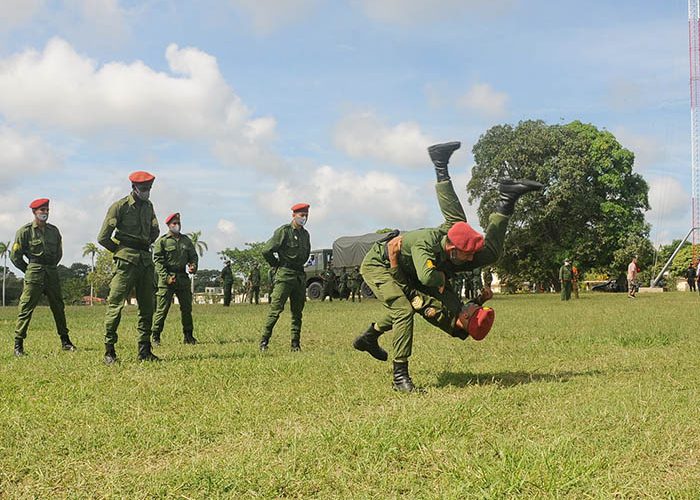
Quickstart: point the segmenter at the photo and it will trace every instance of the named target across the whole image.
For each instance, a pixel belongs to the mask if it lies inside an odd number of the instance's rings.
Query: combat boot
[[[389,358],[387,352],[379,345],[378,340],[382,333],[375,330],[374,327],[374,323],[372,323],[365,332],[358,336],[353,342],[353,347],[357,350],[367,352],[376,359],[381,361],[385,361]]]
[[[159,358],[151,352],[151,343],[147,341],[145,342],[138,342],[138,361],[160,361],[160,358]]]
[[[197,340],[193,337],[193,333],[191,332],[185,332],[184,335],[183,343],[186,344],[193,345],[197,344]]]
[[[76,351],[77,349],[73,344],[70,339],[68,335],[66,335],[61,337],[61,346],[62,350],[67,351]]]
[[[260,351],[263,352],[267,351],[269,346],[269,337],[262,337],[260,341],[259,348]]]
[[[505,179],[500,182],[498,187],[499,193],[499,198],[496,207],[496,212],[503,215],[509,216],[513,214],[514,210],[515,204],[520,197],[526,193],[543,189],[543,184],[532,180],[517,180]]]
[[[292,339],[291,342],[291,351],[293,352],[297,352],[301,351],[300,340],[298,339]]]
[[[105,343],[105,351],[104,360],[105,364],[110,365],[114,364],[118,361],[116,352],[115,351],[115,345]]]
[[[155,346],[160,346],[161,344],[161,337],[160,333],[154,333],[156,332],[152,333],[152,344]]]
[[[461,147],[461,143],[458,141],[432,145],[427,149],[431,160],[434,163],[437,180],[439,182],[450,180],[448,168],[449,160],[454,151],[455,151]]]
[[[417,390],[410,377],[408,369],[408,361],[404,362],[393,361],[393,389],[402,392],[414,392]]]
[[[23,344],[23,339],[15,339],[14,348],[14,355],[17,357],[21,357],[26,355],[24,351]]]

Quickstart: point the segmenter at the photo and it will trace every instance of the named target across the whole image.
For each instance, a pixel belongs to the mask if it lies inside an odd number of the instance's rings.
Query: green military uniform
[[[347,272],[346,268],[343,268],[339,280],[339,298],[342,300],[348,298],[349,294],[349,275]]]
[[[481,269],[477,268],[472,271],[472,277],[471,281],[472,283],[471,287],[473,296],[469,298],[476,298],[479,294],[484,285],[482,284]]]
[[[270,310],[262,332],[263,341],[267,342],[280,315],[288,298],[290,302],[291,320],[291,336],[293,341],[299,341],[301,332],[302,320],[302,314],[305,303],[306,288],[304,266],[308,259],[311,250],[309,233],[302,225],[295,228],[292,222],[278,227],[268,242],[264,245],[262,254],[265,259],[276,270],[270,301]]]
[[[361,303],[361,287],[363,280],[359,268],[355,268],[350,276],[349,284],[351,297],[354,303],[356,295],[358,299]]]
[[[572,288],[572,279],[573,275],[571,267],[565,264],[566,265],[561,266],[559,273],[559,277],[561,285],[561,300],[566,301],[570,300],[571,296]]]
[[[224,297],[224,306],[230,306],[232,296],[233,276],[232,270],[230,265],[225,265],[222,271],[221,276],[222,283],[223,287]]]
[[[323,285],[323,293],[321,301],[325,301],[325,297],[329,297],[329,301],[333,301],[333,295],[335,291],[336,287],[336,275],[332,269],[328,268],[322,273]]]
[[[492,284],[493,280],[493,277],[492,270],[489,266],[484,272],[483,277],[483,287],[487,287],[490,288]]]
[[[420,229],[404,233],[399,258],[399,265],[411,288],[417,289],[426,288],[435,289],[447,284],[443,280],[443,275],[452,276],[457,272],[466,271],[496,262],[502,253],[509,216],[496,213],[490,215],[489,224],[486,229],[483,249],[474,254],[473,260],[457,265],[449,260],[444,248],[448,230],[457,222],[467,220],[462,207],[450,180],[436,183],[437,199],[446,222],[436,228]],[[374,328],[381,333],[394,329],[393,347],[395,360],[405,360],[411,355],[413,338],[413,320],[414,310],[402,287],[391,274],[388,260],[383,243],[375,243],[364,258],[361,269],[364,280],[384,306],[384,315],[375,323]],[[461,302],[454,291],[447,287],[442,302],[461,308]]]
[[[138,320],[139,344],[146,343],[150,344],[151,329],[153,314],[154,286],[154,272],[150,246],[158,237],[159,229],[152,203],[147,200],[143,201],[135,199],[132,193],[111,205],[98,236],[98,243],[114,254],[114,274],[110,284],[105,323],[105,344],[115,345],[118,339],[117,330],[119,325],[124,304],[131,290],[135,288],[138,305]]]
[[[254,300],[257,306],[259,303],[260,285],[261,279],[259,267],[256,264],[252,269],[248,278],[249,284],[250,284],[249,301],[252,304]]]
[[[65,315],[65,308],[62,296],[61,286],[58,275],[57,266],[62,257],[62,237],[57,227],[48,223],[42,228],[34,221],[23,226],[17,231],[10,255],[11,262],[25,274],[23,289],[19,304],[19,310],[15,332],[15,340],[22,340],[26,338],[27,332],[33,312],[42,295],[46,294],[54,319],[58,334],[64,342],[68,337],[68,331]]]
[[[190,238],[184,234],[175,235],[169,232],[156,241],[153,250],[153,256],[158,277],[158,290],[156,296],[156,311],[153,319],[152,334],[154,340],[159,341],[169,309],[172,303],[173,295],[177,295],[181,313],[181,319],[185,343],[193,343],[192,297],[190,277],[186,273],[188,264],[193,265],[196,270],[198,263],[198,256],[195,248]],[[173,283],[168,284],[168,281],[174,279]]]

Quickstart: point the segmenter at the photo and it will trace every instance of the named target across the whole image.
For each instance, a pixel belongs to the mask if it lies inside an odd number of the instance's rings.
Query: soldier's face
[[[45,222],[48,218],[49,214],[49,208],[48,206],[44,206],[34,210],[34,215],[36,220],[41,222]]]
[[[448,253],[450,260],[454,263],[459,264],[467,262],[472,261],[474,257],[474,252],[465,252],[453,247]]]

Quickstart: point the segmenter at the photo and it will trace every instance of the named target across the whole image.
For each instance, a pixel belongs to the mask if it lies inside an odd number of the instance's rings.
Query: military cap
[[[291,209],[293,213],[300,212],[308,212],[310,205],[306,203],[297,203],[291,207]]]
[[[138,184],[147,183],[152,183],[156,177],[147,172],[143,171],[136,171],[130,174],[129,179],[132,183]]]
[[[482,249],[484,245],[484,237],[472,228],[468,223],[460,221],[454,224],[449,230],[447,235],[450,242],[455,245],[456,248],[464,252],[474,253]]]
[[[495,317],[495,313],[493,309],[489,307],[480,307],[470,318],[467,326],[467,330],[470,336],[476,340],[481,340],[486,337],[492,327]]]
[[[49,204],[49,199],[45,198],[40,198],[33,201],[29,204],[29,208],[33,209],[37,209],[43,206],[48,206]]]
[[[180,214],[179,212],[175,212],[166,217],[165,222],[167,224],[169,224],[172,220],[176,218],[176,219],[180,220]]]

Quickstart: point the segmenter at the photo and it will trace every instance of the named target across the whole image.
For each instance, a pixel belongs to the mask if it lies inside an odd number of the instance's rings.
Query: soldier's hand
[[[393,268],[398,266],[398,256],[399,258],[402,242],[402,236],[397,236],[387,242],[387,252],[391,267]]]
[[[480,294],[480,298],[479,302],[483,305],[483,303],[493,298],[493,292],[491,288],[489,287],[484,287],[481,292]]]

